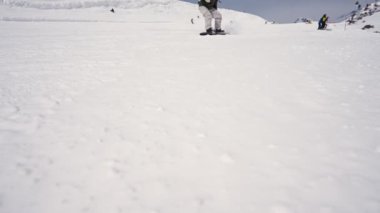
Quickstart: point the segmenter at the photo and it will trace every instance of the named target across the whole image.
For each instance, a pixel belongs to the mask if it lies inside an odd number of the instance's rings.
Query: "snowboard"
[[[223,32],[217,33],[213,32],[212,34],[208,34],[207,32],[201,32],[200,35],[201,36],[211,35],[209,36],[218,35],[226,35],[229,33]]]

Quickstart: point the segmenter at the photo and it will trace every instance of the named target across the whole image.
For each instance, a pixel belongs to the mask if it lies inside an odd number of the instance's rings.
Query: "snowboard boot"
[[[224,30],[220,29],[216,29],[215,32],[215,34],[219,35],[217,34],[221,35],[225,35],[226,34]]]
[[[225,34],[225,31],[221,29],[216,29],[215,32],[215,34]]]
[[[212,35],[213,33],[213,32],[212,28],[210,28],[206,30],[206,32],[208,35]]]

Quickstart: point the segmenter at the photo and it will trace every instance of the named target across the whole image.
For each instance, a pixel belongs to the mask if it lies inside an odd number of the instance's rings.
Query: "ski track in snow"
[[[318,32],[310,25],[260,25],[245,16],[226,11],[225,24],[234,31],[234,35],[215,37],[197,37],[202,22],[182,24],[185,16],[170,22],[154,23],[138,23],[154,20],[154,16],[122,15],[129,23],[120,22],[120,17],[110,17],[94,10],[102,19],[94,15],[85,20],[99,20],[95,22],[53,22],[40,20],[66,20],[58,10],[55,16],[49,13],[35,14],[34,10],[25,9],[26,13],[8,14],[0,22],[0,82],[0,213],[82,212],[130,212],[165,213],[192,212],[335,213],[378,213],[380,209],[380,142],[380,98],[378,50],[380,42],[378,35],[355,30],[345,31]],[[79,10],[73,20],[83,20],[85,10]],[[171,14],[157,20],[170,20]],[[255,28],[248,28],[250,22]]]

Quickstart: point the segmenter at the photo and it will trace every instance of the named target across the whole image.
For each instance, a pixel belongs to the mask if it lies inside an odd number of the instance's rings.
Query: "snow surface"
[[[232,35],[199,37],[198,33],[203,30],[203,21],[195,5],[172,0],[152,1],[25,1],[3,0],[0,13],[0,213],[77,213],[81,212],[118,213],[225,213],[237,212],[242,213],[380,213],[380,89],[379,34],[352,27],[344,28],[344,24],[330,24],[331,31],[316,31],[316,24],[265,25],[265,20],[255,16],[227,10],[221,11],[224,16],[224,26]],[[375,14],[370,20],[379,22],[380,16]],[[116,13],[109,12],[111,6],[115,8]]]

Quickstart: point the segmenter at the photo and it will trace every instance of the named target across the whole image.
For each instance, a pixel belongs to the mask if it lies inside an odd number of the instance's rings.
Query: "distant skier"
[[[221,34],[225,32],[221,29],[222,17],[221,13],[219,12],[217,8],[218,0],[198,0],[199,7],[200,13],[204,16],[205,20],[205,25],[206,33],[210,35],[214,34]],[[212,19],[215,19],[215,31],[213,31],[212,26]]]
[[[329,18],[326,14],[324,14],[319,21],[318,26],[318,30],[322,30],[326,29],[327,25],[327,22]]]

